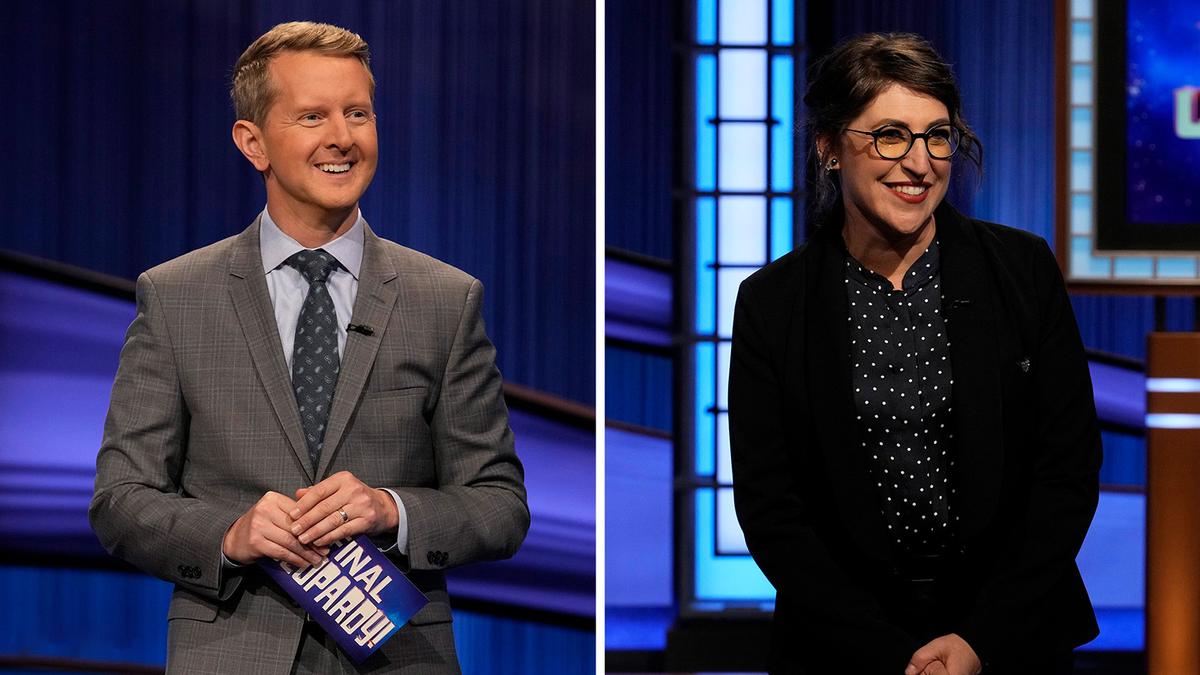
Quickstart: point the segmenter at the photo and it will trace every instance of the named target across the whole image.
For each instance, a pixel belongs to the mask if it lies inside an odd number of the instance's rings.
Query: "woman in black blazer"
[[[1099,633],[1075,560],[1096,508],[1101,454],[1099,430],[1084,351],[1060,272],[1045,241],[1022,231],[965,217],[943,200],[955,160],[981,161],[981,144],[962,117],[959,93],[949,68],[924,39],[906,33],[854,37],[812,66],[806,100],[817,182],[813,199],[818,226],[807,244],[755,273],[742,284],[736,303],[729,385],[730,434],[736,507],[750,552],[776,589],[772,672],[924,674],[1069,673],[1074,649]]]

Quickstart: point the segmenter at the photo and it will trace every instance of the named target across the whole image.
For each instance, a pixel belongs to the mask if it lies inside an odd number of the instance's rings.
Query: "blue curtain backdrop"
[[[667,433],[673,433],[673,363],[670,357],[618,347],[608,346],[605,351],[605,380],[606,414],[608,419],[648,428]]]
[[[676,91],[678,55],[673,45],[677,29],[678,2],[633,0],[608,0],[605,4],[606,40],[605,61],[606,99],[604,103],[606,131],[605,172],[606,245],[668,260],[674,258],[674,234],[671,190],[677,183],[676,173],[683,126],[678,116],[681,93]]]
[[[684,95],[678,90],[680,58],[674,43],[687,34],[679,19],[680,2],[645,2],[641,0],[606,0],[605,9],[606,146],[605,151],[605,245],[668,261],[675,259],[675,236],[679,213],[671,190],[679,184],[679,157],[681,142],[680,102]],[[605,351],[606,413],[609,419],[672,432],[673,371],[670,356],[608,345]]]
[[[260,179],[229,141],[233,115],[227,92],[229,74],[239,54],[254,38],[278,22],[302,19],[332,22],[360,33],[372,46],[379,121],[380,167],[362,208],[376,232],[463,268],[486,284],[485,315],[506,379],[587,404],[594,401],[594,4],[589,0],[543,0],[282,2],[113,0],[108,2],[58,0],[0,4],[0,87],[10,93],[0,118],[9,132],[0,193],[0,246],[133,279],[141,270],[242,230],[266,202]]]

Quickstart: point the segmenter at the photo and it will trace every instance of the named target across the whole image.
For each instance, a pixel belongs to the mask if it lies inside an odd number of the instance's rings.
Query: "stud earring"
[[[826,166],[826,170],[831,171],[836,170],[839,164],[839,160],[835,157],[830,159]]]

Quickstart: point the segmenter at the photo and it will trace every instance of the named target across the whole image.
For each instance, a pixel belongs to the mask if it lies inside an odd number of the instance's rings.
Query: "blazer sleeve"
[[[1099,473],[1102,457],[1099,427],[1085,352],[1061,274],[1047,244],[1041,240],[1034,259],[1034,277],[1040,308],[1037,345],[1033,348],[1033,380],[1036,410],[1034,459],[1027,503],[1022,520],[1002,548],[1008,555],[995,563],[993,576],[985,581],[974,609],[959,632],[985,661],[993,654],[1017,654],[1027,640],[1022,629],[1028,625],[1027,617],[1035,616],[1056,587],[1076,572],[1075,561],[1095,511],[1099,493]]]
[[[234,509],[183,495],[178,479],[186,460],[188,417],[162,303],[151,277],[142,273],[136,284],[137,314],[126,335],[112,392],[101,446],[98,453],[94,495],[89,507],[89,520],[102,545],[112,554],[155,576],[213,600],[227,599],[241,583],[241,576],[223,567],[221,545],[224,534],[240,514]]]
[[[784,394],[781,382],[782,361],[770,348],[772,341],[768,331],[780,329],[766,320],[750,283],[742,283],[735,305],[728,393],[730,439],[736,511],[751,555],[781,596],[786,595],[811,641],[820,643],[834,661],[854,672],[902,672],[919,645],[912,636],[888,621],[876,599],[844,569],[814,527],[804,485],[792,458],[799,440],[787,431],[795,426],[795,415],[783,409]]]
[[[408,517],[408,556],[402,564],[414,569],[439,569],[478,561],[511,558],[523,541],[530,522],[523,479],[523,468],[517,457],[504,399],[500,374],[495,365],[495,349],[487,337],[481,313],[483,289],[479,281],[472,279],[463,302],[430,425],[438,484],[437,488],[389,486],[402,500]]]

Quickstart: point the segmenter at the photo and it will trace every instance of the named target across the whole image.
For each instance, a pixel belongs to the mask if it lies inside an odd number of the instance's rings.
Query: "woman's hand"
[[[944,673],[951,675],[978,675],[982,669],[981,661],[968,643],[956,634],[952,633],[935,639],[916,651],[905,671],[905,675],[940,675]]]

